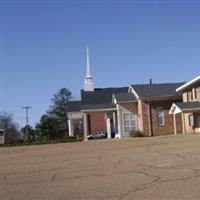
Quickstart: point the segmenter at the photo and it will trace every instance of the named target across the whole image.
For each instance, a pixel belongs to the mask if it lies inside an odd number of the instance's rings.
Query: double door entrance
[[[138,122],[137,115],[129,112],[130,113],[123,113],[123,135],[124,137],[128,137],[130,136],[130,132],[132,131],[136,131],[138,128]]]

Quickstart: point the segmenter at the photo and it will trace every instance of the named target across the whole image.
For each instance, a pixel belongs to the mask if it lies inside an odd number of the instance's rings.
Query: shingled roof
[[[200,109],[200,102],[182,102],[180,103],[174,103],[171,108],[169,112],[169,114],[177,114],[183,112],[188,112],[199,111]]]
[[[177,88],[184,84],[185,83],[181,82],[179,83],[169,83],[153,84],[149,84],[135,85],[131,85],[131,86],[140,98],[146,98],[167,97],[177,97],[181,96],[181,93],[176,91]]]
[[[200,109],[200,102],[184,102],[182,103],[175,103],[175,105],[179,107],[182,111],[191,110],[195,109],[193,110]]]
[[[103,109],[114,108],[114,107],[112,103],[112,95],[115,93],[127,93],[128,91],[128,87],[122,87],[120,88],[98,88],[93,91],[87,91],[81,90],[81,96],[82,102],[81,109],[84,110],[99,109]]]
[[[81,101],[72,101],[68,102],[68,112],[79,112],[81,109]]]
[[[115,93],[114,95],[114,99],[115,98],[117,102],[127,102],[136,101],[136,100],[135,96],[131,93]]]

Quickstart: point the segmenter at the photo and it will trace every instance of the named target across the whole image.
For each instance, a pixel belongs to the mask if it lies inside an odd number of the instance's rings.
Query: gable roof
[[[171,108],[169,114],[177,114],[183,112],[190,112],[200,110],[200,102],[183,102],[181,103],[174,103]]]
[[[180,97],[181,95],[181,93],[176,91],[177,88],[184,84],[185,83],[181,82],[179,83],[169,83],[153,84],[149,84],[135,85],[131,85],[131,86],[135,92],[138,96],[140,98],[156,98],[163,97],[161,98],[174,97]]]
[[[81,101],[69,101],[68,104],[68,112],[79,112],[81,109]]]
[[[196,109],[200,109],[200,102],[184,102],[182,103],[176,103],[176,104],[181,110]]]
[[[100,109],[104,109],[114,108],[114,106],[112,103],[112,95],[115,93],[127,93],[128,89],[128,87],[122,87],[120,88],[97,88],[93,91],[87,91],[81,90],[81,94],[82,104],[81,109],[84,110]]]
[[[135,96],[131,93],[116,93],[113,95],[117,102],[131,102],[136,101],[136,100]]]
[[[194,84],[198,82],[200,82],[200,76],[197,76],[197,77],[186,83],[182,85],[176,89],[177,93],[179,91],[181,91],[187,88],[188,87],[189,87]]]

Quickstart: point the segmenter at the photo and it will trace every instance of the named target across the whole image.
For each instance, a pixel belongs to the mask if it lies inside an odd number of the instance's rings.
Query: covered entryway
[[[169,114],[173,114],[174,118],[174,133],[176,136],[177,132],[177,115],[180,114],[181,114],[182,132],[183,134],[190,133],[195,133],[200,132],[200,102],[185,102],[181,103],[174,103],[171,108]]]
[[[108,139],[116,137],[115,136],[115,134],[117,130],[117,113],[115,108],[111,108],[113,109],[101,110],[96,110],[88,112],[84,112],[83,115],[83,120],[84,134],[84,138],[87,140],[88,135],[94,135],[97,133],[101,133],[106,134]]]
[[[82,113],[80,112],[72,112],[68,113],[68,124],[69,132],[69,136],[79,138],[83,138],[83,120]]]

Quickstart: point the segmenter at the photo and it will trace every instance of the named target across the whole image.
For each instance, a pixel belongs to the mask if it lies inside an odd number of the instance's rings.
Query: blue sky
[[[92,73],[96,87],[126,86],[132,83],[147,83],[150,77],[155,82],[173,82],[189,80],[198,75],[200,67],[200,1],[185,0],[135,1],[100,0],[96,1],[38,0],[1,0],[1,35],[3,35],[3,44],[1,44],[1,65],[3,69],[3,110],[14,114],[14,120],[21,125],[25,125],[25,111],[20,107],[26,105],[34,107],[30,110],[30,121],[33,126],[46,111],[51,103],[50,100],[55,92],[65,86],[72,91],[74,99],[78,99],[80,90],[83,86],[83,79],[85,74],[86,56],[86,45],[89,46]]]

